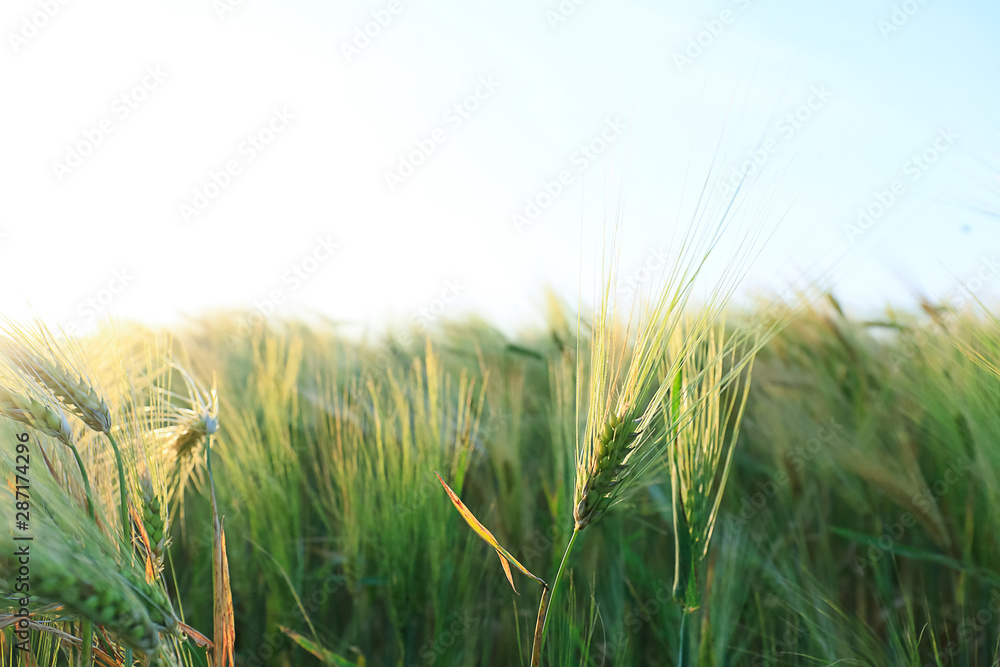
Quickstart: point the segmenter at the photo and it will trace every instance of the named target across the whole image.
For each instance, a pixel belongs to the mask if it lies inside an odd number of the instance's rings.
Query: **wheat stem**
[[[682,607],[682,615],[679,634],[679,644],[678,667],[683,667],[684,663],[684,651],[686,642],[685,629],[685,624],[688,614],[687,609]]]
[[[91,667],[93,663],[92,649],[93,639],[93,624],[90,620],[84,619],[81,623],[82,650],[81,657],[81,665],[84,667]]]
[[[81,476],[84,485],[87,502],[88,513],[91,515],[92,519],[96,521],[96,513],[92,497],[92,491],[88,475],[78,450],[74,444],[66,443],[73,453],[77,463]]]
[[[540,667],[540,660],[543,628],[549,605],[551,590],[547,584],[543,586],[542,596],[540,600],[532,649],[531,667]]]
[[[541,654],[547,627],[547,623],[551,606],[550,601],[556,599],[555,595],[572,548],[581,530],[574,529],[571,537],[565,549],[552,585],[550,594],[547,600],[545,594],[547,589],[543,591],[543,595],[539,610],[540,622],[536,622],[536,626],[531,663],[532,667],[539,667],[541,660]]]
[[[122,458],[120,450],[114,438],[109,432],[104,432],[114,451],[119,480],[120,490],[120,508],[122,528],[122,537],[127,551],[131,551],[127,547],[131,543],[130,534],[130,516],[128,511],[127,496],[127,489]]]
[[[107,431],[104,432],[109,441],[114,451],[118,473],[120,489],[120,507],[122,526],[123,550],[132,557],[132,551],[129,545],[131,544],[130,533],[130,518],[127,506],[127,489],[125,479],[123,462],[120,450],[113,436]],[[133,663],[133,655],[131,647],[125,646],[124,664],[130,667]]]

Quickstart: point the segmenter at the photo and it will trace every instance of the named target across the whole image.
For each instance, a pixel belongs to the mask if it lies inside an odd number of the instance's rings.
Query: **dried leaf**
[[[498,550],[497,553],[506,576],[515,593],[519,594],[517,591],[512,578],[512,575],[509,564]]]
[[[468,524],[480,537],[497,551],[509,582],[516,593],[510,569],[508,563],[513,565],[526,575],[534,579],[543,585],[546,585],[544,581],[530,572],[511,555],[496,539],[490,531],[481,524],[436,471],[434,471],[455,507]]]
[[[213,587],[214,609],[213,667],[234,667],[234,655],[235,633],[234,616],[224,529],[218,514],[211,464],[211,438],[207,438],[206,449],[214,528],[213,553]]]
[[[214,651],[216,660],[212,661],[215,667],[234,667],[235,626],[229,575],[229,570],[224,529],[213,505],[215,532],[213,551],[213,594],[215,602],[214,607]]]
[[[316,657],[325,665],[333,667],[363,667],[364,663],[363,657],[359,662],[351,661],[341,656],[296,632],[295,632],[284,626],[279,626],[281,630],[301,647]]]
[[[214,644],[203,634],[185,623],[178,621],[178,625],[181,631],[198,646],[201,647],[214,648]]]

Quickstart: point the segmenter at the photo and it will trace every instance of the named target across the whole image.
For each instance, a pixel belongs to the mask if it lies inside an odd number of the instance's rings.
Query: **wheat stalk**
[[[122,453],[112,431],[111,412],[106,401],[93,382],[79,369],[80,365],[71,362],[48,329],[39,322],[32,330],[21,327],[8,321],[6,328],[6,336],[0,343],[0,349],[11,365],[19,369],[45,388],[73,414],[79,418],[93,431],[104,434],[113,450],[118,475],[121,554],[131,561],[131,521],[128,499],[128,490]],[[127,643],[125,654],[126,663],[131,665],[133,642],[127,633],[125,637]],[[89,634],[89,628],[84,624],[84,635]],[[136,629],[129,627],[126,632],[136,633]]]
[[[740,425],[747,400],[753,362],[759,343],[759,338],[736,334],[727,341],[724,324],[720,323],[686,358],[674,380],[671,411],[678,421],[690,414],[686,422],[674,424],[674,446],[668,451],[667,464],[672,489],[675,543],[675,574],[673,592],[675,601],[688,612],[700,606],[700,595],[696,579],[698,563],[706,556],[728,477]],[[673,346],[681,345],[680,340],[674,340]]]
[[[203,440],[205,444],[205,461],[213,521],[213,552],[214,648],[215,664],[232,666],[234,662],[235,625],[225,533],[222,520],[219,514],[212,471],[212,457],[211,436],[219,430],[219,401],[214,377],[210,391],[181,366],[171,362],[158,373],[165,378],[162,384],[154,383],[153,388],[157,403],[165,409],[154,418],[167,425],[155,428],[153,434],[161,444],[159,448],[162,455],[174,461],[175,480],[172,486],[174,495],[181,501],[187,477],[197,464],[195,449]],[[149,498],[141,520],[151,536],[164,535],[165,529],[158,520],[157,503],[149,485],[144,492]],[[186,386],[186,395],[177,394],[169,389],[172,372],[180,375]]]
[[[699,205],[695,221],[687,230],[676,251],[676,262],[666,270],[660,284],[654,286],[655,299],[633,303],[626,326],[622,328],[615,298],[619,250],[618,227],[613,230],[605,260],[603,289],[593,318],[588,393],[582,396],[582,384],[578,384],[577,407],[589,398],[585,433],[577,436],[577,470],[574,494],[574,527],[553,580],[550,599],[540,606],[531,666],[539,666],[548,617],[571,550],[582,531],[600,519],[610,508],[625,498],[630,488],[653,468],[661,467],[668,448],[691,422],[696,422],[710,402],[708,394],[680,405],[670,397],[682,389],[681,379],[684,365],[711,333],[741,278],[745,275],[757,245],[762,222],[759,218],[746,229],[737,250],[710,291],[696,318],[686,316],[696,281],[731,220],[732,200],[718,223],[703,226],[698,224],[708,209]],[[742,369],[759,347],[754,345],[726,376]],[[578,350],[579,377],[583,377],[582,360]],[[634,344],[629,345],[631,331],[635,331]]]

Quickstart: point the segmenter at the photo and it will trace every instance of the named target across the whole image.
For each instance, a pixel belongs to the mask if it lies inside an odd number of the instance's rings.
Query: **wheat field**
[[[791,311],[757,351],[752,368],[711,352],[760,313],[730,313],[724,325],[708,329],[685,363],[707,391],[664,393],[660,414],[692,414],[691,420],[661,419],[663,446],[620,495],[585,496],[627,474],[601,475],[601,461],[634,439],[616,434],[631,422],[652,434],[657,424],[625,420],[628,392],[615,392],[621,410],[606,412],[601,399],[593,413],[615,425],[586,441],[588,410],[577,410],[578,375],[592,379],[591,342],[602,334],[553,297],[545,325],[510,338],[480,319],[451,321],[432,332],[357,341],[324,324],[275,323],[236,345],[229,334],[239,315],[218,315],[167,332],[120,324],[74,344],[27,327],[7,330],[3,432],[6,501],[14,503],[15,445],[25,436],[30,454],[32,556],[31,661],[19,650],[17,596],[8,595],[2,638],[3,665],[124,664],[125,658],[159,664],[314,665],[528,665],[542,595],[554,583],[539,662],[548,665],[991,665],[1000,657],[1000,449],[1000,381],[991,365],[1000,331],[989,318],[939,311],[863,322],[847,319],[829,297]],[[442,482],[519,568],[503,576],[489,546],[463,521]],[[5,529],[1,579],[9,591],[18,577],[13,529]],[[715,407],[685,413],[680,404],[700,395]],[[624,359],[643,343],[620,338]],[[87,656],[81,637],[94,638]]]

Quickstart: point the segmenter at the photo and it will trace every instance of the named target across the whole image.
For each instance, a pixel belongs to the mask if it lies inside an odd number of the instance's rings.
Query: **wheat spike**
[[[196,445],[206,437],[216,432],[218,428],[218,419],[206,413],[189,416],[188,421],[179,423],[176,429],[176,434],[169,440],[168,447],[171,454],[178,459],[188,456],[192,453]]]
[[[148,475],[144,475],[140,481],[140,495],[142,502],[141,517],[144,531],[148,539],[149,554],[155,567],[159,567],[162,561],[163,553],[167,539],[167,525],[162,515],[162,506]]]
[[[164,420],[168,422],[168,426],[156,430],[157,436],[165,440],[164,452],[178,460],[188,457],[200,441],[218,431],[219,425],[219,413],[218,392],[214,385],[211,389],[207,389],[184,368],[176,363],[171,363],[165,370],[173,370],[180,374],[186,385],[186,395],[181,395],[162,387],[157,387],[157,391],[165,405]],[[182,403],[187,403],[189,407],[181,407]]]
[[[82,420],[89,427],[97,432],[110,433],[111,417],[107,403],[89,382],[81,375],[74,376],[53,354],[45,355],[36,352],[27,345],[9,339],[3,342],[4,351],[10,363],[20,369],[46,387],[71,412]],[[44,340],[42,345],[52,353],[53,348]]]
[[[93,496],[89,478],[78,449],[74,444],[72,430],[64,414],[55,407],[50,407],[31,397],[21,395],[0,387],[0,414],[28,425],[32,428],[59,440],[71,450],[78,466],[83,484],[89,513],[95,517]]]
[[[626,409],[624,417],[620,417],[613,411],[594,436],[595,443],[591,450],[590,459],[586,466],[586,476],[574,509],[575,530],[581,530],[599,519],[612,503],[614,490],[622,481],[629,466],[624,462],[635,445],[640,434],[637,428],[638,422]]]
[[[68,422],[64,415],[32,398],[20,395],[0,387],[0,413],[12,419],[26,424],[34,429],[59,440],[68,446],[73,444],[72,432]]]

